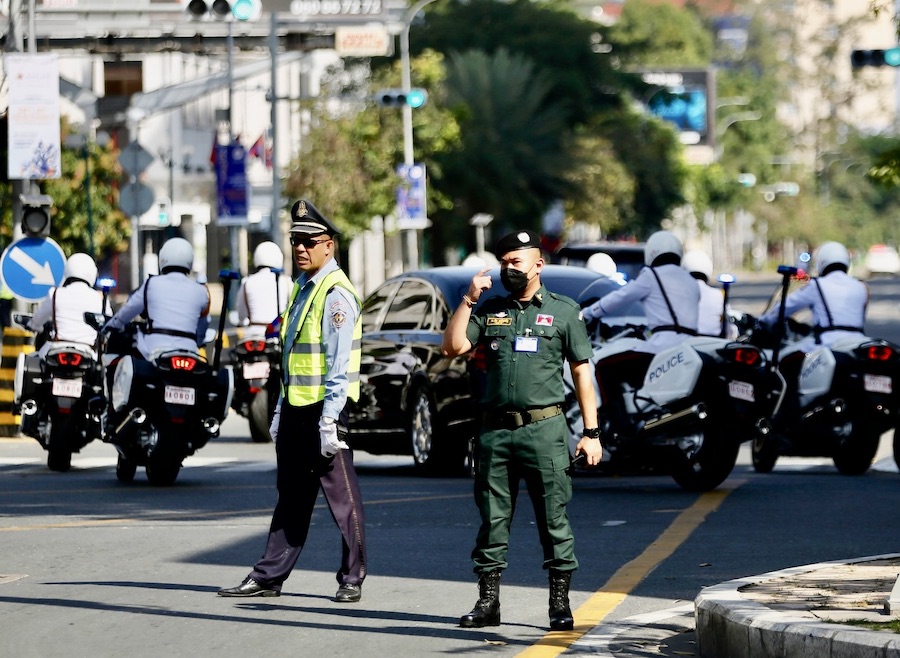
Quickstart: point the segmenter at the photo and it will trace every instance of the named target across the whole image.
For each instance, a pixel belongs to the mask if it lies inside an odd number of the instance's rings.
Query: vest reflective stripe
[[[338,269],[328,274],[317,284],[301,310],[299,326],[294,341],[290,346],[282,385],[287,402],[294,406],[306,406],[323,400],[325,396],[325,384],[327,376],[327,364],[322,342],[322,323],[324,318],[326,294],[335,286],[340,286],[352,294],[361,306],[358,295],[344,272]],[[360,391],[359,376],[361,357],[361,314],[357,318],[353,329],[351,350],[347,372],[348,382],[347,396],[352,400],[358,400]],[[282,318],[281,337],[282,343],[287,350],[286,338],[291,308],[300,288],[295,284],[286,310]]]

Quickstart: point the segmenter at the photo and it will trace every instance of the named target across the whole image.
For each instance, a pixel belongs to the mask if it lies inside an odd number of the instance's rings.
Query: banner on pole
[[[9,134],[8,177],[12,179],[35,180],[59,178],[61,174],[59,67],[57,55],[53,53],[31,54],[9,53],[3,57],[9,88]]]

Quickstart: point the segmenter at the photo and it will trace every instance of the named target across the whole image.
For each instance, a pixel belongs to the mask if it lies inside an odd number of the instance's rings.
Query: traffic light
[[[239,21],[253,21],[259,18],[262,10],[261,0],[188,0],[186,8],[191,17],[195,19],[211,18],[215,20],[225,20],[230,16]]]
[[[890,66],[895,67],[900,67],[900,47],[894,47],[896,48],[868,50],[853,50],[851,53],[851,64],[853,68]]]
[[[386,107],[400,107],[407,105],[415,109],[423,106],[427,101],[428,96],[426,90],[419,88],[411,88],[408,93],[398,89],[383,89],[376,92],[374,99],[378,105]]]
[[[50,230],[50,209],[53,205],[53,199],[47,195],[24,195],[19,196],[22,204],[21,230],[28,237],[48,237]]]

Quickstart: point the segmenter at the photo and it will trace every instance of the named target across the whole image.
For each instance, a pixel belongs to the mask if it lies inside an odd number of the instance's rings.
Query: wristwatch
[[[582,436],[587,438],[594,439],[600,439],[600,432],[599,428],[585,428],[582,432]]]

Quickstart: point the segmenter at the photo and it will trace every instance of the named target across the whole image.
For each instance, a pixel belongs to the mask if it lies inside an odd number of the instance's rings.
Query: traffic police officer
[[[443,337],[442,350],[449,358],[466,353],[478,344],[486,348],[487,380],[482,402],[486,412],[475,448],[476,462],[475,498],[482,520],[472,555],[479,582],[479,598],[473,610],[459,619],[462,627],[482,627],[500,624],[499,581],[506,562],[510,527],[520,478],[524,478],[534,507],[545,569],[549,570],[550,593],[549,610],[551,630],[572,630],[574,622],[568,600],[571,575],[578,565],[574,552],[574,539],[565,508],[572,495],[567,425],[561,410],[564,394],[562,376],[564,360],[569,362],[586,430],[576,449],[576,455],[584,453],[589,466],[599,463],[602,451],[596,419],[596,405],[589,358],[593,352],[576,301],[548,291],[539,280],[543,263],[539,236],[531,231],[517,231],[500,239],[495,250],[501,262],[501,282],[511,295],[491,299],[472,314],[481,294],[493,285],[486,268],[474,276]]]
[[[708,285],[713,273],[713,266],[712,259],[705,252],[698,250],[690,250],[683,255],[682,266],[696,280],[700,295],[698,310],[698,334],[704,336],[726,337],[732,339],[736,338],[738,334],[737,327],[727,320],[723,290]]]
[[[348,400],[358,400],[361,351],[361,304],[353,286],[334,258],[338,229],[307,200],[299,200],[292,208],[291,240],[296,264],[301,273],[291,292],[288,309],[282,318],[283,371],[282,392],[270,432],[276,444],[278,500],[272,518],[265,552],[240,586],[218,590],[221,597],[278,596],[298,559],[307,537],[316,500],[320,487],[343,539],[341,565],[336,575],[339,587],[333,600],[344,603],[360,601],[361,587],[367,571],[362,498],[350,451],[340,435],[346,434]]]
[[[98,271],[96,264],[87,253],[75,253],[68,258],[65,265],[62,286],[51,290],[49,295],[39,304],[32,317],[29,326],[40,332],[45,325],[49,325],[49,334],[46,341],[37,352],[43,357],[51,345],[50,341],[74,342],[92,346],[96,343],[97,331],[85,322],[84,317],[85,312],[112,314],[108,299],[104,301],[103,293],[94,288]]]
[[[256,271],[244,279],[236,297],[236,309],[240,324],[247,324],[243,334],[244,339],[257,338],[265,338],[267,326],[283,313],[293,284],[290,278],[282,273],[284,265],[284,256],[278,245],[269,240],[258,245],[254,251],[253,258]]]
[[[814,337],[804,342],[804,348],[811,349],[814,344],[830,345],[847,338],[860,338],[864,336],[864,325],[869,293],[866,284],[849,275],[850,256],[845,246],[837,242],[826,242],[816,251],[815,266],[819,276],[811,279],[807,285],[788,296],[785,302],[785,318],[805,308],[812,310],[814,327]],[[776,305],[759,319],[760,324],[771,325],[777,321],[780,308]]]
[[[589,321],[603,317],[638,301],[642,302],[651,336],[632,351],[599,362],[597,373],[604,413],[604,430],[608,422],[621,431],[631,424],[622,397],[623,382],[635,388],[639,387],[654,355],[666,349],[679,345],[687,338],[697,334],[700,296],[696,281],[680,266],[683,250],[682,242],[670,231],[658,231],[651,234],[645,245],[644,261],[646,266],[640,271],[639,275],[625,286],[609,293],[583,311],[584,319]]]
[[[147,321],[146,329],[138,333],[137,348],[146,360],[153,360],[161,351],[182,349],[196,352],[198,348],[198,327],[209,311],[210,301],[209,293],[206,287],[190,278],[194,255],[192,245],[183,238],[171,238],[164,243],[159,253],[160,274],[148,278],[128,299],[118,311],[107,323],[103,329],[121,329],[138,315],[144,316]]]

